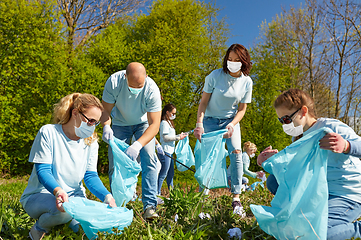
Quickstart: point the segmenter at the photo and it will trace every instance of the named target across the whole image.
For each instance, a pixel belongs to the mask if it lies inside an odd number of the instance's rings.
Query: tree
[[[20,1],[4,0],[0,2],[0,99],[1,105],[0,124],[0,168],[4,174],[9,173],[23,173],[31,167],[27,162],[33,139],[41,126],[50,122],[53,105],[61,96],[65,88],[62,82],[67,72],[64,63],[65,49],[62,40],[60,27],[54,20],[56,16],[53,9],[54,3],[50,1],[43,4],[36,1],[18,0]]]
[[[58,5],[65,20],[67,27],[67,39],[69,50],[71,53],[76,46],[82,47],[90,37],[109,26],[116,19],[121,16],[129,14],[146,2],[148,0],[82,0],[57,0]]]
[[[149,10],[149,15],[141,14],[129,19],[127,24],[122,18],[97,36],[89,48],[89,56],[106,72],[110,74],[125,68],[130,61],[137,61],[144,64],[150,77],[155,80],[161,91],[164,104],[171,102],[178,108],[176,131],[187,131],[194,128],[199,99],[205,76],[215,69],[221,67],[221,57],[226,52],[225,36],[228,32],[222,21],[216,21],[217,10],[210,5],[192,0],[177,1],[173,0],[155,0]]]

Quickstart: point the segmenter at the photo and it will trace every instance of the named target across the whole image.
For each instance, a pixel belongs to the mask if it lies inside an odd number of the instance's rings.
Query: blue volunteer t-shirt
[[[170,154],[172,154],[174,153],[175,141],[164,141],[164,135],[169,135],[167,136],[172,137],[176,136],[176,133],[174,128],[170,125],[168,121],[164,120],[162,120],[160,124],[160,132],[159,130],[160,136],[160,142],[162,146],[164,151]]]
[[[141,92],[137,94],[130,93],[125,75],[126,71],[122,70],[111,75],[108,79],[105,85],[102,98],[105,102],[116,105],[111,111],[112,123],[113,125],[124,126],[136,125],[147,121],[147,112],[157,112],[161,111],[161,100],[159,88],[156,84],[150,77],[146,77],[144,86]]]
[[[352,156],[348,154],[339,153],[335,153],[331,151],[327,151],[328,154],[327,159],[327,179],[329,194],[332,195],[344,197],[350,199],[359,203],[361,203],[361,162],[359,158]],[[318,129],[323,127],[327,127],[336,133],[340,134],[344,139],[351,141],[359,142],[361,141],[361,137],[356,134],[353,129],[344,123],[338,120],[329,118],[319,118],[315,124],[304,133],[304,136]]]
[[[207,93],[212,93],[208,104],[205,113],[205,117],[226,118],[230,118],[234,116],[237,112],[238,107],[239,103],[250,103],[252,95],[252,88],[253,84],[252,79],[248,76],[244,76],[243,74],[239,77],[233,77],[222,70],[224,69],[217,69],[212,72],[206,77],[203,91]]]
[[[86,171],[96,172],[97,170],[98,150],[99,146],[97,141],[95,141],[89,146],[85,144],[84,139],[80,139],[76,141],[70,139],[63,133],[62,125],[58,124],[49,124],[43,126],[39,131],[33,143],[29,157],[29,162],[37,163],[52,164],[52,173],[55,179],[61,188],[69,194],[76,194],[85,195],[85,189],[83,186],[82,181]],[[30,195],[37,193],[50,193],[40,182],[36,170],[34,166],[26,188],[21,197],[20,201],[24,207]]]

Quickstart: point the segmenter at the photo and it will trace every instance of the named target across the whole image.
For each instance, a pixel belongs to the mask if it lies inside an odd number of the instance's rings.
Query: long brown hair
[[[72,115],[72,109],[76,109],[80,112],[85,112],[87,108],[96,107],[103,111],[103,106],[98,98],[90,94],[72,93],[62,98],[58,103],[54,105],[53,118],[53,123],[60,124],[62,125],[68,123]],[[84,140],[87,145],[89,145],[98,139],[96,132],[94,130],[93,136],[85,139]]]
[[[228,49],[224,57],[223,62],[223,70],[225,73],[229,73],[229,71],[227,67],[227,62],[230,52],[232,51],[236,53],[240,59],[242,64],[241,71],[245,76],[248,76],[252,67],[252,64],[250,56],[248,51],[243,45],[239,44],[235,43],[237,44],[232,44]]]
[[[277,108],[282,106],[290,110],[293,109],[300,108],[303,106],[307,106],[309,115],[312,117],[317,118],[316,114],[314,101],[310,96],[309,94],[299,89],[290,89],[286,91],[285,91],[278,96],[274,103],[274,108]]]
[[[165,120],[166,121],[174,128],[175,128],[173,120],[170,120],[167,114],[167,111],[171,113],[172,110],[176,108],[172,103],[169,103],[167,104],[163,107],[161,116],[161,120]]]

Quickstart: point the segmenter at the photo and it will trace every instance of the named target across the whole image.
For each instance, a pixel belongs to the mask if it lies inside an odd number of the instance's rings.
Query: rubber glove
[[[199,140],[200,143],[201,141],[201,137],[204,132],[203,123],[196,123],[196,128],[194,129],[194,133],[193,133],[195,137]]]
[[[116,202],[115,204],[115,200],[112,195],[113,194],[108,194],[105,196],[104,203],[105,203],[109,205],[111,207],[117,207]]]
[[[232,137],[234,131],[234,127],[233,123],[229,123],[226,127],[226,129],[229,131],[223,135],[223,138],[231,138],[231,135]]]
[[[270,146],[266,148],[258,155],[257,159],[257,163],[260,167],[262,164],[262,163],[272,156],[278,153],[278,150],[276,149],[272,149],[272,146]]]
[[[180,139],[181,140],[183,140],[187,135],[188,137],[188,133],[183,133],[183,132],[179,135]]]
[[[105,142],[109,144],[109,139],[110,141],[113,137],[113,131],[110,126],[111,125],[104,125],[103,130],[102,140]]]
[[[343,139],[344,138],[340,135],[336,133],[327,133],[323,138],[319,140],[319,145],[321,149],[330,150],[336,153],[343,153],[347,151],[349,147],[349,144],[347,140]]]
[[[164,151],[161,145],[160,144],[156,144],[156,149],[158,153],[159,154],[164,155]]]
[[[140,151],[142,147],[142,145],[137,141],[136,140],[133,144],[126,149],[125,153],[128,157],[134,161],[136,161]]]
[[[64,202],[68,202],[68,195],[64,190],[60,188],[55,194],[56,202],[56,206],[59,211],[64,212],[65,212],[63,205]]]

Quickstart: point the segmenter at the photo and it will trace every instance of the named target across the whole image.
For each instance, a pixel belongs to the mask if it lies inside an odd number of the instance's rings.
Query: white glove
[[[104,203],[105,203],[109,205],[111,207],[117,207],[116,202],[115,204],[115,200],[112,195],[113,194],[108,194],[105,196]]]
[[[194,129],[194,133],[193,133],[196,138],[201,142],[201,137],[204,132],[203,123],[196,123],[196,128]]]
[[[133,144],[126,149],[125,153],[128,157],[134,161],[136,161],[140,151],[142,149],[142,145],[137,141],[136,140]]]
[[[183,133],[183,132],[179,135],[180,139],[181,140],[182,140],[189,135],[187,134],[189,133]]]
[[[229,131],[223,135],[223,138],[231,138],[231,135],[232,137],[234,131],[234,127],[233,123],[229,123],[226,127],[226,129]]]
[[[56,206],[59,211],[64,212],[65,212],[64,208],[62,204],[65,202],[68,202],[68,195],[64,190],[60,188],[55,194],[56,202]]]
[[[164,155],[164,151],[161,145],[160,144],[156,144],[156,149],[159,154]]]
[[[103,130],[102,140],[105,142],[109,144],[109,139],[110,141],[113,137],[113,131],[110,126],[111,125],[104,125]]]

